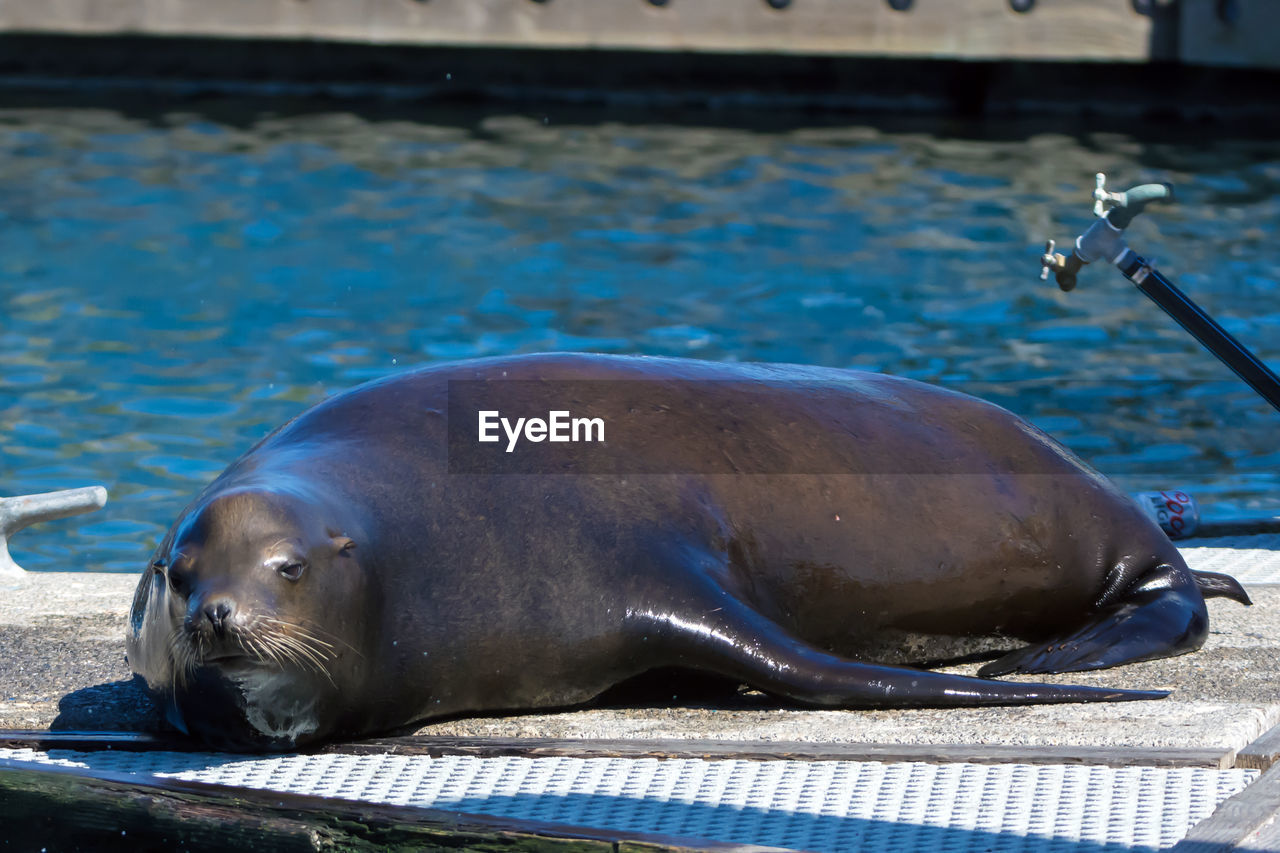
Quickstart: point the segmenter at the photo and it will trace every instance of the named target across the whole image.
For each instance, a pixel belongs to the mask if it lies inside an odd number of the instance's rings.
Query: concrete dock
[[[1030,756],[1037,748],[1170,750],[1202,753],[1206,762],[1228,767],[1238,753],[1280,721],[1280,585],[1248,585],[1255,604],[1250,609],[1222,599],[1209,601],[1212,633],[1203,649],[1191,655],[1094,672],[1046,679],[1117,687],[1171,689],[1168,700],[1138,703],[943,710],[845,711],[783,709],[761,696],[745,695],[731,708],[680,703],[648,708],[595,708],[561,713],[461,719],[426,725],[418,734],[456,737],[622,739],[710,739],[726,741],[1024,747]],[[154,730],[158,722],[148,697],[132,684],[124,655],[125,619],[136,578],[120,574],[32,573],[0,584],[0,729]],[[971,674],[976,664],[951,669]]]
[[[832,761],[851,767],[925,767],[1039,766],[1054,774],[1074,765],[1089,765],[1101,772],[1163,768],[1204,768],[1204,772],[1248,773],[1234,797],[1223,793],[1180,843],[1183,850],[1280,850],[1280,610],[1280,534],[1214,540],[1183,551],[1192,567],[1231,570],[1241,577],[1255,603],[1251,608],[1218,598],[1209,602],[1212,632],[1201,651],[1176,658],[1060,677],[1055,680],[1129,688],[1161,688],[1173,691],[1167,700],[1129,703],[944,710],[837,711],[788,708],[748,692],[726,706],[657,697],[641,706],[606,706],[565,712],[446,720],[422,726],[412,737],[338,747],[337,752],[448,756],[477,762],[566,758],[575,761],[665,758],[679,762],[788,760],[809,767]],[[137,578],[118,574],[33,573],[0,579],[0,729],[145,732],[162,729],[150,700],[131,680],[124,656],[125,617]],[[125,760],[59,750],[40,761],[89,768]],[[6,761],[22,755],[20,738],[5,746]],[[205,768],[211,774],[225,759],[191,759]],[[951,670],[973,673],[976,664]]]

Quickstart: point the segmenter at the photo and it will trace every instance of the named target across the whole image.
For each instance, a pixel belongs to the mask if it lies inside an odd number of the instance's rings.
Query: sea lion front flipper
[[[1114,602],[1099,607],[1086,622],[1073,632],[1016,650],[981,668],[979,676],[992,677],[1013,673],[1040,674],[1093,670],[1129,663],[1174,656],[1199,649],[1208,633],[1208,619],[1198,575],[1183,567],[1163,563],[1140,578]],[[1214,592],[1247,602],[1247,597],[1234,579],[1215,575]]]

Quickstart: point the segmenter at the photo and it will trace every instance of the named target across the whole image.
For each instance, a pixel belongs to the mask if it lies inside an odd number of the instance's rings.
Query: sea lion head
[[[241,487],[204,496],[177,521],[156,552],[136,594],[131,615],[128,649],[131,665],[162,698],[171,724],[226,748],[289,748],[330,733],[342,713],[342,698],[358,679],[367,592],[352,531],[340,527],[315,497],[281,488]]]

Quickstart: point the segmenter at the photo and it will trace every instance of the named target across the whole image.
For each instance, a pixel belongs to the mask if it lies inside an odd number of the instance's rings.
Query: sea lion
[[[1198,649],[1208,631],[1204,594],[1249,600],[1233,578],[1191,572],[1163,532],[1130,499],[1048,436],[1005,410],[973,397],[887,375],[814,367],[554,353],[434,365],[365,384],[321,402],[267,436],[227,469],[187,507],[158,546],[133,598],[127,655],[178,727],[226,748],[290,748],[318,740],[391,730],[431,716],[576,705],[635,675],[670,667],[712,672],[795,702],[832,707],[957,706],[1160,698],[1167,693],[996,681],[886,665],[883,660],[937,660],[978,637],[1030,643],[985,666],[982,676],[1086,670]],[[569,414],[600,433],[556,442],[555,423]]]

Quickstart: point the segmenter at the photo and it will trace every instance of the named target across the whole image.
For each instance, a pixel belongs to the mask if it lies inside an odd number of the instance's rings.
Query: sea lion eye
[[[286,579],[292,581],[298,580],[305,570],[306,566],[304,562],[285,562],[276,567],[276,572]]]

